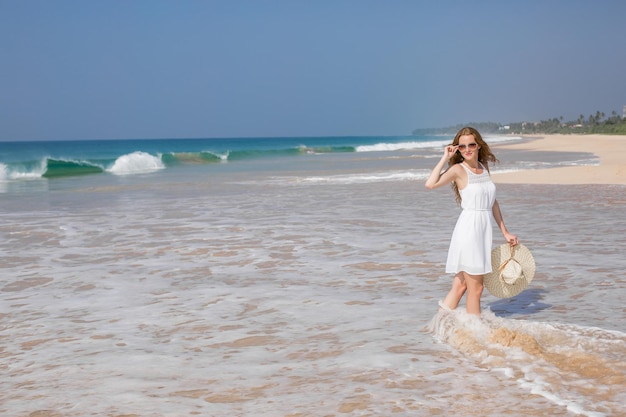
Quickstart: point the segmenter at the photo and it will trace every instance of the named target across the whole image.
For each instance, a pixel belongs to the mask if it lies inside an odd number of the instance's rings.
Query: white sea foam
[[[516,142],[524,139],[520,136],[506,136],[496,135],[492,136],[488,135],[484,135],[484,139],[488,144],[508,142]]]
[[[364,145],[356,147],[356,152],[378,152],[387,151],[408,150],[430,148],[439,148],[444,146],[450,142],[450,140],[445,140],[443,141],[433,141],[423,142],[415,141],[411,142],[391,143],[382,143],[371,145]]]
[[[0,170],[0,180],[24,180],[41,179],[43,175],[47,169],[47,164],[48,158],[42,158],[39,164],[29,170],[24,167],[10,167],[4,164],[4,169]]]
[[[595,156],[587,159],[582,159],[570,161],[560,161],[556,163],[556,165],[563,166],[600,166],[600,159]]]
[[[164,169],[165,167],[160,157],[151,155],[144,152],[132,152],[134,153],[124,155],[118,158],[115,162],[112,167],[107,170],[107,171],[117,175],[124,175],[141,173],[152,172],[158,170]]]
[[[8,168],[5,164],[1,163],[0,164],[0,181],[5,181],[9,179]]]
[[[427,149],[432,148],[439,149],[450,143],[451,143],[452,137],[443,140],[423,141],[410,141],[395,143],[386,143],[384,142],[372,145],[364,145],[356,147],[356,152],[379,152],[404,150]],[[489,136],[484,139],[489,143],[498,143],[516,141],[521,140],[521,137],[513,136]]]
[[[384,172],[376,173],[368,173],[350,174],[306,177],[299,180],[299,182],[310,183],[345,184],[372,183],[376,182],[399,181],[408,181],[423,180],[427,178],[428,172],[421,170],[417,171]]]
[[[11,179],[20,180],[38,179],[42,177],[43,173],[33,172],[26,172],[16,171],[11,173],[11,176],[10,174]]]
[[[503,370],[505,376],[515,379],[520,386],[530,392],[541,396],[573,413],[590,417],[599,417],[607,415],[595,409],[598,405],[588,399],[591,391],[598,397],[606,394],[606,389],[597,386],[609,380],[624,384],[626,367],[622,360],[626,344],[626,333],[582,326],[531,322],[496,317],[490,310],[484,311],[480,318],[466,314],[462,309],[452,311],[442,311],[433,317],[428,329],[440,340],[451,345],[467,356],[472,357],[479,363],[492,369]],[[626,397],[616,392],[608,401],[618,403]]]

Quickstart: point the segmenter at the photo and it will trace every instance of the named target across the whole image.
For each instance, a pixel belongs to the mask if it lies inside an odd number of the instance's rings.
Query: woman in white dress
[[[442,157],[431,173],[425,184],[431,190],[451,183],[457,199],[463,209],[458,219],[452,235],[446,265],[446,272],[455,274],[451,290],[439,304],[442,309],[455,309],[463,296],[467,291],[466,309],[469,314],[481,314],[480,300],[483,289],[483,275],[491,271],[492,227],[496,224],[503,234],[506,241],[513,245],[518,243],[517,237],[509,232],[506,228],[496,196],[495,186],[490,177],[488,163],[498,161],[477,130],[471,127],[464,127],[456,135],[451,145],[446,146]],[[449,167],[443,171],[446,161]]]

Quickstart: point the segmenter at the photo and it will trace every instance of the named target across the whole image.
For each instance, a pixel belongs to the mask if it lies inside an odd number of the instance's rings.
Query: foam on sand
[[[448,344],[487,369],[498,370],[518,383],[521,388],[542,396],[554,403],[565,407],[573,413],[589,416],[603,416],[608,411],[624,403],[626,395],[622,388],[626,385],[626,364],[623,360],[626,355],[626,334],[620,332],[572,325],[555,324],[498,318],[491,311],[484,311],[479,319],[458,309],[454,311],[442,311],[435,315],[429,326],[429,331],[440,340]],[[592,403],[588,398],[594,398]]]

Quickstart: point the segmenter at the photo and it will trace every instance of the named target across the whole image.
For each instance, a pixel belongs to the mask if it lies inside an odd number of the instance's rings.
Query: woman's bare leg
[[[456,309],[459,303],[467,288],[466,280],[463,272],[459,272],[454,276],[451,290],[449,292],[443,300],[443,304],[451,309],[451,310]]]
[[[471,275],[463,272],[465,284],[466,284],[467,290],[466,308],[468,314],[473,314],[480,315],[481,309],[481,296],[484,288],[483,283],[483,275]]]

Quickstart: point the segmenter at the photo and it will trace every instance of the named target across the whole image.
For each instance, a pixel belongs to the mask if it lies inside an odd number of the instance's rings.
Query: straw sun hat
[[[524,290],[532,280],[534,276],[536,267],[534,259],[531,253],[524,245],[520,244],[513,246],[506,243],[493,249],[491,254],[492,272],[484,275],[484,285],[491,294],[500,298],[507,298],[515,296]]]

